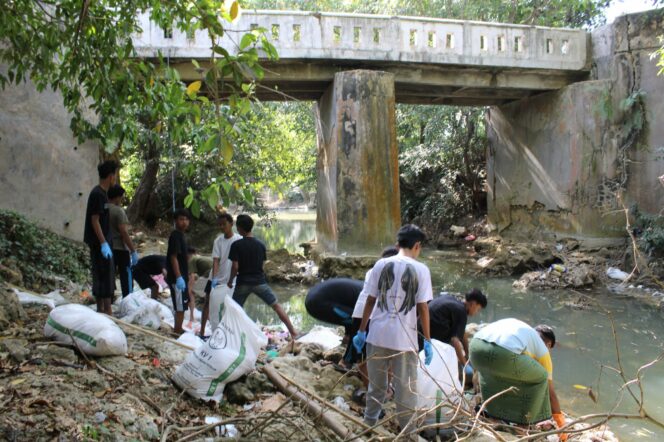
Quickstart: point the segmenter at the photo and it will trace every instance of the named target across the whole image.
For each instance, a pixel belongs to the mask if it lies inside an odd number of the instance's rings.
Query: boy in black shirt
[[[166,281],[169,285],[175,313],[174,332],[179,334],[184,333],[182,326],[184,318],[184,313],[187,309],[189,300],[187,285],[188,277],[188,249],[184,232],[188,229],[190,223],[190,219],[188,211],[184,209],[179,209],[174,212],[175,229],[171,234],[169,238],[166,264],[167,276]]]
[[[292,338],[296,339],[298,334],[284,310],[278,303],[274,293],[267,283],[263,269],[263,264],[266,259],[266,247],[262,242],[253,237],[251,232],[254,224],[253,220],[249,215],[241,214],[236,218],[236,228],[242,239],[235,241],[231,246],[228,257],[232,262],[231,273],[227,284],[229,288],[233,288],[233,281],[237,274],[237,279],[232,299],[242,307],[250,294],[254,293],[273,309],[287,328]]]
[[[112,250],[110,246],[112,239],[107,193],[108,189],[116,183],[116,173],[119,167],[115,161],[106,161],[97,166],[99,177],[99,185],[95,186],[90,193],[87,204],[84,232],[84,241],[90,248],[92,283],[92,291],[96,300],[98,312],[112,315],[111,306],[115,288],[115,280]]]

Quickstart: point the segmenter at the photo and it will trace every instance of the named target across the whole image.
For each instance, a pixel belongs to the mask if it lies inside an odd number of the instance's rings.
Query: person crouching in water
[[[359,330],[353,340],[356,350],[360,353],[366,341],[368,377],[369,381],[364,420],[367,425],[374,426],[378,421],[388,389],[388,371],[392,371],[397,416],[400,427],[406,435],[417,430],[415,419],[417,402],[417,367],[418,359],[417,336],[417,321],[419,316],[425,338],[424,347],[426,365],[430,364],[433,354],[429,331],[429,315],[427,302],[433,298],[430,272],[426,265],[416,261],[420,254],[425,235],[417,226],[408,224],[401,227],[397,235],[397,240],[400,250],[397,255],[379,260],[373,267],[367,289],[367,298]],[[366,330],[370,318],[372,323],[368,336]]]
[[[491,417],[519,424],[533,424],[553,418],[559,428],[566,424],[554,389],[552,377],[553,368],[550,351],[555,345],[556,337],[550,326],[542,325],[533,328],[524,322],[513,318],[507,318],[489,324],[476,333],[470,344],[470,361],[479,374],[480,387],[483,400],[491,399],[486,405],[486,413]],[[498,395],[512,387],[517,387],[511,391]],[[566,435],[562,434],[561,440],[566,440]]]

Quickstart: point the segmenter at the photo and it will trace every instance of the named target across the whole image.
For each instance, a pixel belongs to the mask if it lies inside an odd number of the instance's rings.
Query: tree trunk
[[[155,204],[153,200],[155,197],[154,192],[157,182],[157,178],[160,166],[160,157],[158,148],[153,145],[148,148],[147,155],[145,162],[145,169],[130,205],[127,209],[127,214],[131,223],[136,223],[140,221],[149,222],[151,217],[150,210]]]

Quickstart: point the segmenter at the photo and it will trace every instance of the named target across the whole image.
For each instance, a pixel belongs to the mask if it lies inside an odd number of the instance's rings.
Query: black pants
[[[129,251],[123,250],[117,250],[113,249],[113,255],[116,273],[120,280],[122,295],[124,297],[130,293],[131,284],[132,286],[130,263],[130,255]]]
[[[113,258],[104,258],[101,252],[101,248],[98,246],[90,247],[92,283],[92,289],[93,295],[96,299],[103,298],[113,298],[115,287],[114,264]]]

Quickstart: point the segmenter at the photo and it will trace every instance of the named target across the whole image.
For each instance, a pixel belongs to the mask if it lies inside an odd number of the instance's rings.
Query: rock
[[[24,339],[7,338],[0,341],[0,347],[9,354],[9,355],[15,362],[20,363],[28,359],[30,355],[30,351],[28,345],[28,341]]]
[[[16,265],[15,267],[13,260],[4,260],[0,265],[0,277],[12,284],[19,286],[23,286],[23,275]]]
[[[362,386],[362,382],[358,377],[352,376],[347,376],[340,380],[343,375],[335,370],[331,364],[324,366],[313,362],[306,357],[298,356],[288,356],[276,359],[271,363],[278,371],[308,390],[317,393],[321,396],[331,400],[338,396],[342,396],[346,402],[350,402],[352,391],[356,388]]]
[[[275,390],[274,387],[266,375],[258,371],[253,371],[246,377],[245,383],[250,390],[256,394],[263,393],[272,392]]]
[[[578,264],[571,268],[568,268],[566,272],[562,273],[554,271],[540,271],[528,272],[522,275],[519,280],[513,283],[514,290],[524,291],[528,289],[537,290],[572,288],[576,289],[591,286],[596,282],[597,276],[593,269],[587,264]]]
[[[58,346],[54,345],[46,345],[41,351],[43,359],[49,362],[62,362],[68,364],[74,364],[78,363],[78,357],[73,349]]]
[[[343,357],[345,352],[345,347],[341,346],[328,350],[323,353],[323,359],[327,361],[330,361],[335,363],[339,363]]]
[[[244,382],[239,381],[227,385],[225,389],[225,394],[228,401],[233,404],[242,405],[249,402],[253,402],[256,398],[254,394]]]
[[[312,269],[306,270],[310,267],[305,259],[302,255],[290,253],[284,248],[276,250],[267,251],[267,260],[264,264],[264,271],[269,282],[301,282],[306,279],[309,280],[312,275]]]
[[[3,283],[0,287],[0,331],[6,330],[9,327],[16,324],[16,322],[24,320],[26,316],[25,312],[19,302],[15,293],[5,285]]]
[[[332,256],[326,255],[321,257],[318,266],[318,275],[320,278],[343,277],[353,278],[360,280],[364,280],[366,272],[372,267],[378,259],[378,257],[370,256]]]
[[[545,269],[555,262],[560,260],[547,246],[541,243],[527,245],[517,244],[508,244],[499,246],[495,252],[494,259],[483,268],[484,272],[494,275],[519,275],[525,272],[541,269]]]

